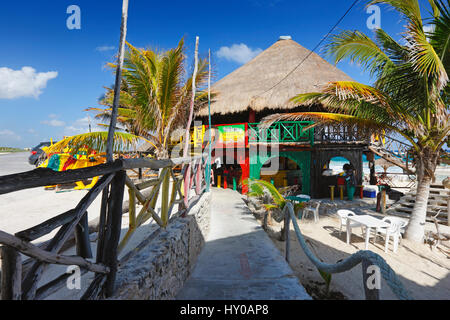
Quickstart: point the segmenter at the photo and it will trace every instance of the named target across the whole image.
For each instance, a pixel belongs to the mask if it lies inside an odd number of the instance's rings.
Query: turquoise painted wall
[[[266,162],[274,158],[283,157],[288,158],[296,162],[300,168],[302,172],[303,176],[302,185],[303,188],[302,193],[305,194],[310,195],[311,189],[311,151],[297,151],[293,152],[290,151],[286,152],[280,152],[273,155],[269,151],[267,154],[261,155],[257,152],[250,152],[250,179],[260,179],[261,175],[260,175],[262,167]]]

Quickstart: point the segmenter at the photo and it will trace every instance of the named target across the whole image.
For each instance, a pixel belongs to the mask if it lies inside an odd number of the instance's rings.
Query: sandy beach
[[[450,299],[450,242],[443,242],[440,247],[444,250],[433,249],[428,245],[415,243],[403,240],[397,252],[392,251],[393,246],[391,241],[387,254],[384,250],[384,239],[379,237],[377,242],[373,243],[372,237],[368,249],[382,256],[396,273],[407,290],[414,299],[435,300]],[[360,265],[349,271],[333,275],[329,295],[325,295],[325,283],[316,268],[304,253],[298,242],[294,229],[291,223],[290,235],[291,239],[290,264],[300,281],[314,298],[327,299],[338,299],[361,300],[365,299],[362,283],[362,274]],[[360,250],[364,250],[365,242],[360,229],[354,227],[350,244],[346,244],[346,234],[344,226],[342,234],[339,233],[340,219],[331,212],[329,214],[321,215],[318,223],[314,223],[313,220],[303,221],[297,220],[301,231],[314,254],[324,262],[333,264],[348,257]],[[272,240],[280,251],[285,254],[285,242],[279,241],[279,233],[283,224],[272,221],[268,233]],[[393,300],[398,299],[382,279],[380,294],[381,299]],[[369,207],[362,207],[354,210],[359,213],[372,214]],[[441,232],[449,232],[450,228],[443,226]],[[429,223],[425,229],[435,231]]]
[[[87,194],[88,190],[74,190],[70,188],[63,188],[61,193],[57,193],[53,190],[46,190],[42,187],[14,192],[0,196],[0,230],[13,234],[27,229],[74,208],[83,197]],[[0,155],[0,176],[10,174],[28,171],[35,168],[27,163],[28,153],[16,153],[7,155]],[[151,234],[156,228],[154,221],[149,220],[136,230],[134,234],[119,256],[119,259],[125,255]],[[82,277],[82,290],[69,290],[65,287],[46,299],[68,300],[79,299],[93,277],[93,273],[88,273]],[[46,270],[38,286],[40,286],[54,279],[67,271],[67,266],[57,265],[50,265]],[[101,197],[97,197],[88,210],[88,221],[97,220],[100,214]],[[57,232],[59,228],[33,242],[37,245],[51,239]],[[122,220],[122,238],[128,230],[129,224],[128,214],[124,214]],[[91,247],[95,257],[96,250],[96,234],[91,234]],[[67,255],[75,255],[75,247],[63,253]],[[124,193],[124,201],[128,201],[128,192]],[[157,213],[161,205],[157,204]],[[139,213],[141,206],[136,206]]]

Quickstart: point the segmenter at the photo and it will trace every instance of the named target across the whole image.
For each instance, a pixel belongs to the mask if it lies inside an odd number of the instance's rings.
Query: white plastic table
[[[365,248],[365,250],[368,250],[369,239],[370,237],[371,228],[385,228],[390,226],[390,224],[374,217],[369,215],[354,215],[356,216],[351,216],[347,217],[347,244],[350,244],[351,233],[351,229],[350,225],[352,221],[355,222],[359,223],[366,227]]]

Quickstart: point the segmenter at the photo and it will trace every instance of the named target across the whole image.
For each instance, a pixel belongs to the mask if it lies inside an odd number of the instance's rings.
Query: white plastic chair
[[[390,226],[386,228],[376,228],[375,243],[379,234],[385,236],[385,251],[387,254],[389,241],[392,235],[393,241],[393,252],[396,253],[398,248],[398,245],[402,238],[402,229],[406,228],[407,222],[401,218],[393,217],[386,217],[382,219],[382,221],[390,223]]]
[[[383,218],[383,221],[387,220],[392,221],[400,225],[400,229],[401,234],[404,234],[406,226],[408,225],[409,221],[409,219],[397,217],[390,216],[388,217]]]
[[[350,216],[354,216],[356,215],[353,211],[347,210],[342,209],[337,211],[337,214],[340,218],[340,231],[339,235],[341,236],[343,226],[347,227],[347,217]],[[364,233],[364,226],[361,224],[357,222],[352,222],[351,221],[350,226],[351,229],[355,227],[361,227],[361,231],[363,235]]]
[[[302,217],[302,221],[305,219],[308,214],[313,214],[314,220],[314,222],[318,222],[319,220],[319,208],[321,203],[320,202],[316,202],[315,207],[309,206],[304,208],[303,210]]]

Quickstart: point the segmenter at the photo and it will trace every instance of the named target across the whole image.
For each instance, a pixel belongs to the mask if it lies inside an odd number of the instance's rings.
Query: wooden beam
[[[147,206],[146,210],[151,212],[152,216],[159,225],[162,226],[163,224],[161,220],[154,210],[150,210],[150,208],[148,208],[149,202],[143,194],[135,187],[133,183],[127,176],[125,182],[128,187],[134,190],[136,197],[141,204],[145,206]],[[149,200],[150,200],[154,197],[157,190],[156,186],[152,191],[149,196]],[[140,226],[140,213],[137,217],[137,223],[136,221],[137,226]]]
[[[21,257],[19,253],[15,248],[8,246],[4,246],[1,248],[2,252],[1,259],[2,263],[1,282],[1,300],[21,300],[21,293],[22,271],[22,264]]]
[[[61,226],[68,223],[74,219],[76,215],[76,210],[72,209],[62,214],[52,218],[38,225],[17,233],[15,235],[23,240],[32,241],[36,240],[49,233]]]
[[[53,253],[43,250],[36,246],[30,243],[20,239],[10,234],[0,231],[0,243],[16,248],[20,252],[37,260],[48,263],[63,265],[77,265],[84,268],[88,269],[90,271],[100,273],[105,273],[105,274],[109,272],[109,268],[103,265],[98,264],[94,264],[80,257],[68,256]]]
[[[10,175],[0,177],[0,194],[4,194],[12,192],[31,188],[75,182],[98,176],[101,176],[119,171],[123,168],[122,160],[117,160],[113,163],[109,164],[103,164],[96,166],[74,170],[70,170],[58,172],[45,168],[39,168],[31,171]]]

